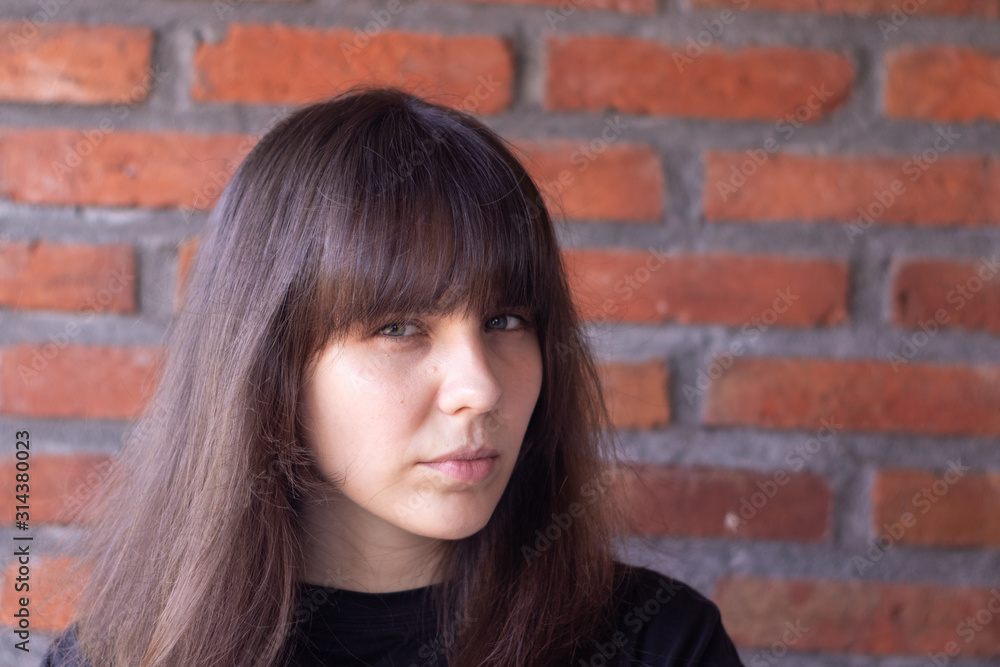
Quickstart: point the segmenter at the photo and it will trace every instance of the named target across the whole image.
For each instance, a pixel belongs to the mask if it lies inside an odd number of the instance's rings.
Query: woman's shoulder
[[[89,662],[84,658],[75,633],[75,626],[71,626],[52,642],[42,660],[40,667],[90,667]]]
[[[644,567],[615,562],[618,596],[618,633],[614,638],[618,648],[633,660],[622,664],[674,667],[701,665],[707,667],[743,667],[743,663],[722,623],[720,611],[716,604],[691,586],[680,580]]]

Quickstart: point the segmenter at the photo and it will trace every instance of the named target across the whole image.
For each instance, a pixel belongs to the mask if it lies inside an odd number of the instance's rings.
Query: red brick
[[[548,110],[584,110],[597,111],[608,108],[634,113],[743,120],[752,119],[781,119],[809,101],[815,88],[825,100],[807,118],[808,123],[819,120],[841,104],[850,91],[854,78],[853,66],[847,57],[836,52],[780,47],[752,47],[732,51],[710,48],[689,61],[677,61],[686,57],[684,44],[671,45],[626,37],[600,36],[550,37],[545,103]]]
[[[592,139],[576,141],[549,141],[541,145],[526,141],[514,142],[523,154],[523,159],[554,217],[582,220],[604,220],[630,222],[662,222],[665,187],[662,169],[657,153],[647,146],[614,144],[621,130],[609,123],[600,134]],[[611,142],[605,141],[604,136],[611,138]]]
[[[971,330],[986,330],[1000,334],[1000,279],[998,275],[1000,258],[983,255],[978,261],[960,261],[925,258],[899,259],[893,262],[892,279],[893,322],[898,326],[917,327],[933,333],[940,326],[953,326]]]
[[[72,344],[60,347],[54,341],[43,345],[21,344],[0,349],[0,414],[45,417],[73,417],[127,419],[137,416],[148,399],[158,377],[161,349],[152,347],[118,347]]]
[[[823,478],[810,473],[764,472],[671,466],[635,465],[636,476],[625,477],[625,497],[631,513],[633,531],[645,535],[676,535],[706,537],[736,537],[750,539],[817,541],[829,536],[833,493]]]
[[[774,429],[814,429],[821,418],[827,418],[851,431],[893,432],[936,435],[1000,435],[1000,366],[909,364],[895,365],[880,361],[789,358],[738,358],[709,388],[705,424],[711,426],[747,425]]]
[[[0,194],[16,201],[48,204],[158,207],[211,208],[225,184],[255,142],[254,138],[237,135],[198,135],[170,132],[156,133],[107,131],[98,127],[85,130],[64,129],[10,130],[0,135]]]
[[[655,248],[651,251],[599,249],[570,249],[564,255],[574,299],[586,319],[598,321],[708,323],[755,326],[763,316],[766,325],[785,326],[837,325],[847,319],[848,270],[845,262],[819,259],[790,259],[786,257],[717,254],[707,255],[658,255]],[[790,303],[783,302],[777,292],[788,295]],[[771,311],[776,301],[785,312]]]
[[[892,157],[872,156],[814,156],[772,153],[760,167],[740,169],[749,158],[745,152],[711,152],[706,154],[705,183],[703,190],[705,218],[710,221],[764,221],[853,222],[860,233],[870,223],[861,216],[866,210],[875,225],[904,223],[922,226],[996,224],[1000,219],[1000,170],[996,160],[977,156],[928,155],[934,162],[923,162],[920,153]],[[737,172],[751,174],[742,182],[735,174],[734,167]],[[877,194],[890,204],[886,207],[880,203]],[[933,150],[933,140],[929,140],[928,149]]]
[[[133,246],[126,244],[93,245],[75,244],[55,244],[44,241],[26,242],[0,242],[0,304],[9,308],[127,312],[135,311],[135,276],[136,268]]]
[[[612,420],[616,427],[624,429],[653,429],[666,425],[670,420],[670,411],[668,391],[669,379],[666,362],[644,362],[642,363],[621,363],[607,364],[601,367],[602,383]]]
[[[911,544],[957,546],[1000,546],[1000,473],[977,474],[964,470],[959,459],[954,468],[947,467],[940,471],[897,469],[879,471],[872,490],[873,518],[873,535],[886,533],[896,542]],[[905,513],[912,515],[903,524]],[[896,534],[887,531],[895,525]]]
[[[898,49],[886,55],[887,81],[885,91],[885,107],[887,115],[894,117],[944,121],[1000,120],[1000,53],[990,53],[966,47],[939,46],[935,47]],[[997,15],[999,4],[993,3],[993,16]]]
[[[48,24],[37,26],[27,19],[0,22],[0,33],[7,37],[0,41],[0,100],[31,102],[62,102],[84,104],[100,104],[119,102],[132,104],[142,101],[148,94],[153,34],[148,28],[70,24]]]
[[[896,584],[867,581],[843,581],[759,578],[748,576],[730,576],[719,580],[713,599],[719,606],[728,632],[737,645],[745,647],[771,647],[775,645],[797,652],[823,651],[885,655],[893,654],[920,655],[943,653],[952,641],[964,658],[1000,656],[1000,624],[988,605],[1000,605],[1000,588],[987,589],[920,584]],[[963,620],[985,609],[994,620],[974,633]]]
[[[74,599],[80,592],[83,579],[76,570],[78,563],[70,557],[41,556],[32,551],[29,578],[30,591],[17,592],[14,587],[18,576],[18,563],[13,562],[4,569],[3,576],[4,595],[0,597],[0,616],[4,625],[13,626],[13,614],[19,610],[19,598],[27,597],[29,601],[30,630],[44,632],[60,632],[69,626],[75,618]],[[32,541],[23,544],[32,545]]]
[[[191,266],[200,243],[200,237],[194,237],[184,241],[178,246],[176,264],[176,278],[174,304],[175,310],[181,308],[183,302],[186,289],[190,276]]]
[[[91,495],[108,474],[110,459],[105,455],[76,454],[65,456],[31,454],[29,461],[29,523],[33,526],[39,524],[65,524],[87,519],[84,515],[76,516],[76,512],[84,507]],[[8,525],[13,525],[15,518],[14,496],[17,492],[14,474],[0,476],[0,493],[12,501],[5,504],[4,522]],[[4,470],[14,471],[15,459],[11,456],[0,462]]]
[[[587,10],[603,10],[639,14],[655,14],[657,5],[655,0],[574,0],[572,10],[580,9]],[[565,0],[452,0],[458,2],[483,3],[500,3],[520,5],[534,5],[546,7],[565,7]],[[564,21],[569,20],[570,13],[557,12],[552,15],[546,15],[546,23],[551,27],[557,27]]]
[[[295,104],[317,101],[358,83],[401,86],[442,103],[487,115],[506,109],[511,101],[514,75],[512,52],[502,39],[490,36],[460,36],[384,31],[365,39],[371,41],[366,44],[350,29],[322,30],[279,25],[257,25],[233,24],[221,44],[200,44],[194,58],[195,73],[191,94],[198,101]]]
[[[689,0],[690,6],[696,9],[722,9],[760,11],[813,12],[827,14],[888,15],[898,8],[904,16],[915,15],[977,16],[992,18],[997,18],[1000,8],[994,0],[917,0],[905,3],[900,0]],[[885,19],[885,25],[877,24],[884,36],[891,36],[904,27],[895,25],[890,19]]]

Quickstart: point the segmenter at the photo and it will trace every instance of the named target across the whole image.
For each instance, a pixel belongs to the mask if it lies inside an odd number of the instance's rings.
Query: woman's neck
[[[348,590],[373,593],[390,592],[424,587],[439,582],[436,567],[442,554],[444,541],[407,532],[365,511],[349,500],[341,496],[326,498],[307,507],[303,519],[303,570],[300,580],[307,583]]]

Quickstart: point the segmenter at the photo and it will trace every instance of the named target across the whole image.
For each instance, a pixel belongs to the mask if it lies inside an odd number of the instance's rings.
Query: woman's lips
[[[450,460],[435,462],[425,462],[420,464],[431,468],[458,481],[469,483],[479,483],[488,478],[494,469],[497,456],[466,460]]]

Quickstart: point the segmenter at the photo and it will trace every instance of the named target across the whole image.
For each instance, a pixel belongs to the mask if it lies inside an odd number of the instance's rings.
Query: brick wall
[[[14,433],[30,431],[33,590],[31,654],[13,649],[14,549],[3,548],[0,664],[33,665],[73,611],[62,538],[84,528],[66,524],[65,513],[85,500],[154,381],[160,347],[204,219],[237,163],[276,116],[364,78],[443,95],[518,143],[554,206],[577,300],[588,317],[624,442],[647,483],[634,491],[633,561],[681,577],[715,599],[747,665],[986,666],[1000,657],[1000,0],[515,0],[510,2],[157,0],[106,5],[96,0],[8,0],[0,9],[0,482],[5,544],[14,545]]]

